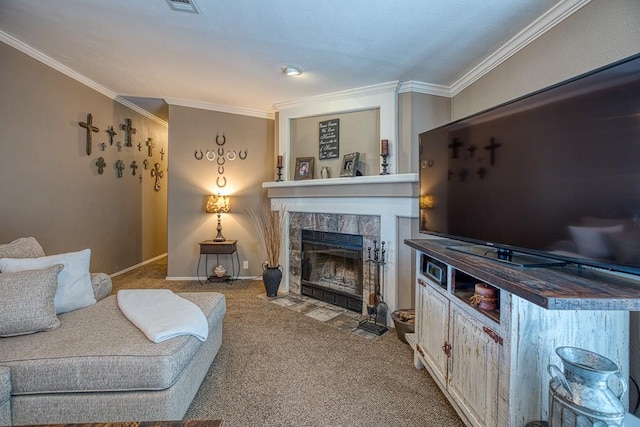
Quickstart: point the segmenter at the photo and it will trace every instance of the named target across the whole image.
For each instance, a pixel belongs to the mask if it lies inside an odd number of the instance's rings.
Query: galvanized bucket
[[[556,365],[548,364],[548,371],[552,378],[549,384],[549,427],[587,427],[622,426],[624,421],[625,409],[620,397],[625,393],[627,385],[616,364],[608,358],[583,349],[572,347],[559,347],[555,351],[562,361],[564,371],[560,370]],[[612,375],[618,380],[618,393],[614,392],[607,384]]]

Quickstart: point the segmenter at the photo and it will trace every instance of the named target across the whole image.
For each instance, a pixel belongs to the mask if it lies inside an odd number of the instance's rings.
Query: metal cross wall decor
[[[154,166],[154,170],[153,168],[150,173],[152,178],[153,176],[155,179],[154,190],[156,191],[160,191],[160,188],[159,179],[163,178],[163,172],[160,168],[160,164],[155,162]]]
[[[98,169],[98,174],[102,175],[104,171],[104,168],[107,166],[105,162],[103,157],[99,157],[95,164],[97,164],[96,165]]]
[[[93,126],[92,121],[92,113],[87,113],[87,122],[79,122],[80,126],[86,129],[86,154],[91,156],[92,146],[92,132],[99,132],[99,127]]]
[[[123,171],[125,167],[124,161],[122,160],[117,160],[115,164],[115,167],[117,172],[117,176],[118,178],[122,178],[123,176]]]
[[[153,142],[153,139],[149,137],[146,142],[146,146],[148,147],[148,157],[152,157],[153,155],[152,150],[155,145]]]
[[[113,139],[116,134],[117,136],[117,133],[113,130],[113,126],[111,126],[106,130],[106,134],[107,132],[109,136],[109,144],[112,145],[113,145]]]
[[[125,146],[130,147],[132,146],[131,137],[132,134],[136,134],[137,130],[136,129],[132,127],[132,120],[128,118],[125,118],[125,123],[120,125],[120,128],[125,131]]]

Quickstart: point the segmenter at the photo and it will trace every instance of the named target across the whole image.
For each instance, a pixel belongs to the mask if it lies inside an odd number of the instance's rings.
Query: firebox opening
[[[302,230],[302,245],[301,270],[302,274],[301,287],[301,294],[317,299],[360,313],[362,309],[363,275],[363,236],[357,235],[325,232],[310,230]]]

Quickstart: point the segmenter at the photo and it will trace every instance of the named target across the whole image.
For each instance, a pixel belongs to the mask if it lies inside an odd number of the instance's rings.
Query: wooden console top
[[[419,251],[465,272],[479,279],[546,309],[555,310],[609,310],[640,311],[640,279],[634,280],[589,268],[580,268],[574,265],[547,267],[518,267],[449,249],[450,246],[460,246],[466,243],[449,239],[440,238],[436,239],[406,239],[405,244]]]

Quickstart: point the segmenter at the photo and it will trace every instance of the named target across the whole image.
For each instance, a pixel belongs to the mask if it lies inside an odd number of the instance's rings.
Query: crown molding
[[[402,82],[398,91],[398,93],[413,92],[431,95],[447,97],[451,97],[451,88],[446,86],[427,83],[423,82],[415,81],[408,81],[406,82]]]
[[[279,111],[285,109],[300,107],[305,105],[337,101],[365,96],[375,95],[392,92],[397,93],[400,86],[400,81],[393,81],[384,83],[357,88],[298,99],[280,102],[273,104],[274,110]]]
[[[450,86],[451,97],[456,95],[528,45],[577,11],[590,2],[592,0],[563,0],[558,3],[543,15],[521,31],[515,36],[458,80]]]
[[[542,16],[528,26],[450,86],[446,86],[414,81],[401,82],[396,81],[281,102],[272,105],[275,111],[303,106],[310,104],[343,100],[349,98],[393,92],[397,93],[414,92],[447,97],[453,97],[485,75],[591,1],[592,0],[562,0]],[[1,30],[0,31],[0,40],[25,54],[150,119],[164,126],[168,126],[167,122],[131,102],[107,88],[84,76]],[[265,111],[171,98],[164,98],[168,104],[268,119],[275,119],[274,112]]]
[[[114,92],[66,66],[1,30],[0,31],[0,40],[6,44],[65,75],[109,98],[131,109],[163,126],[168,127],[168,123],[147,111],[118,95]]]
[[[187,100],[176,98],[164,98],[165,102],[170,105],[186,107],[207,110],[227,113],[260,118],[274,120],[276,115],[272,112],[258,110],[239,107],[228,106],[204,102]]]

